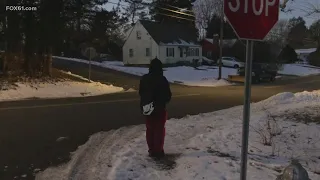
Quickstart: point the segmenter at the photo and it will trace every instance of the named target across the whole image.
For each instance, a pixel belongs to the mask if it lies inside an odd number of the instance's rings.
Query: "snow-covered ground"
[[[312,65],[296,64],[284,64],[282,69],[279,71],[278,72],[279,74],[288,75],[305,76],[317,74],[320,74],[320,67],[310,66]]]
[[[222,74],[222,79],[217,81],[218,73],[218,68],[213,66],[202,66],[197,69],[191,67],[183,66],[178,67],[173,67],[165,68],[164,74],[168,80],[173,83],[179,83],[190,86],[221,86],[230,85],[232,84],[225,80],[223,80],[228,78],[228,75],[233,75],[237,73],[237,70],[233,68],[229,68],[223,67]],[[116,61],[105,61],[101,63],[97,62],[92,62],[92,64],[102,67],[104,67],[124,72],[135,75],[141,76],[148,73],[148,68],[142,67],[128,67],[124,66],[122,62]],[[73,58],[57,57],[66,60],[75,61],[85,63],[89,61],[80,59]]]
[[[0,101],[6,101],[26,99],[33,98],[54,98],[77,97],[92,96],[112,93],[121,92],[125,90],[120,87],[114,87],[116,86],[102,84],[98,82],[77,82],[69,80],[62,80],[64,81],[50,82],[38,82],[34,81],[18,82],[13,84],[3,85],[11,87],[2,87],[0,90]],[[69,72],[67,73],[83,80],[87,80],[87,79],[77,75],[74,75]]]
[[[242,105],[229,109],[177,119],[170,119],[166,125],[166,131],[165,151],[169,154],[176,154],[176,165],[167,169],[158,165],[147,156],[147,146],[145,140],[145,125],[132,126],[106,132],[101,132],[91,136],[87,143],[79,147],[77,151],[72,154],[72,160],[68,163],[59,167],[49,168],[35,176],[37,180],[64,180],[71,179],[84,180],[88,179],[93,180],[103,179],[114,180],[130,179],[135,180],[200,180],[204,179],[217,180],[239,180],[242,121]],[[310,121],[315,117],[319,118],[320,106],[320,90],[311,92],[291,93],[287,92],[276,95],[266,100],[252,104],[249,141],[248,180],[275,180],[280,171],[295,157],[307,169],[311,180],[320,180],[320,124],[311,123],[303,123],[298,121]]]
[[[218,67],[214,66],[201,66],[196,69],[192,67],[181,66],[179,67],[173,67],[165,68],[164,74],[169,81],[173,83],[179,83],[190,86],[212,86],[210,87],[218,86],[222,86],[231,85],[231,83],[227,81],[228,75],[237,75],[237,70],[233,68],[229,68],[225,67],[222,68],[222,79],[217,81],[218,73]],[[148,73],[148,68],[142,67],[130,67],[124,66],[122,62],[116,61],[105,61],[101,63],[99,62],[92,62],[94,65],[107,68],[113,69],[119,71],[125,72],[131,74],[141,76]],[[290,75],[303,76],[315,74],[320,74],[320,69],[309,65],[311,67],[304,67],[300,64],[285,64],[279,73],[283,75]],[[61,59],[85,63],[89,61],[80,59],[73,58],[59,57],[55,57]]]
[[[216,80],[218,76],[218,68],[213,66],[201,66],[196,69],[192,67],[184,66],[178,67],[171,67],[165,68],[164,74],[169,81],[173,83],[181,83],[185,85],[192,86],[219,86],[230,85],[230,83],[225,80]],[[142,67],[128,67],[124,66],[122,62],[113,61],[104,61],[101,65],[108,68],[128,73],[136,75],[141,76],[148,73],[148,68]],[[236,69],[223,67],[222,74],[222,78],[226,79],[230,75],[238,73]]]

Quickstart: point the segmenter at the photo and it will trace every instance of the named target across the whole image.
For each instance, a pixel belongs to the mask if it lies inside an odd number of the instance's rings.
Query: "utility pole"
[[[153,40],[150,34],[150,48],[151,46],[149,53],[150,58],[150,62],[151,62],[153,58],[152,53],[152,40]]]
[[[223,12],[220,18],[221,22],[220,20],[220,27],[219,46],[220,46],[219,49],[219,72],[218,79],[219,81],[222,77],[222,59],[223,43],[223,34],[224,18],[224,14]]]

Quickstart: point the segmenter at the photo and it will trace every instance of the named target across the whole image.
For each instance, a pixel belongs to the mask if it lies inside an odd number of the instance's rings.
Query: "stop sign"
[[[279,0],[224,0],[224,12],[226,17],[240,39],[257,40],[263,40],[265,37],[277,22],[279,17]]]

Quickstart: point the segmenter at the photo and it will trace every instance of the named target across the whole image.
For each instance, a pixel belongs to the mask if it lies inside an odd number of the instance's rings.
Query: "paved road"
[[[0,180],[11,180],[15,176],[28,175],[26,179],[35,179],[32,175],[35,168],[44,169],[51,165],[57,165],[69,159],[69,153],[75,150],[80,145],[86,142],[89,136],[100,131],[106,131],[128,125],[143,124],[143,119],[139,113],[137,92],[131,92],[127,93],[120,93],[93,97],[45,100],[33,100],[14,102],[2,102],[0,105]],[[176,85],[172,85],[172,89],[174,97],[168,108],[170,118],[179,118],[188,114],[192,115],[231,107],[242,104],[243,98],[243,86],[237,86],[210,88],[188,87]],[[266,98],[283,91],[291,91],[296,92],[306,90],[320,89],[320,76],[312,76],[303,78],[279,81],[273,84],[258,85],[252,88],[252,101],[258,101]],[[99,80],[103,82],[110,82],[115,85],[131,88],[137,88],[139,78],[110,70],[94,67],[92,74],[93,80]],[[87,65],[65,61],[55,60],[54,66],[82,75],[87,75],[86,69]],[[55,141],[60,137],[68,137],[67,140],[60,142]]]

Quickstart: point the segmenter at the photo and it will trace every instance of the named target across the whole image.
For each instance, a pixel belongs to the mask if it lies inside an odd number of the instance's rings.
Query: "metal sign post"
[[[91,47],[86,48],[83,52],[83,55],[87,57],[89,60],[89,64],[88,62],[89,67],[88,74],[88,79],[90,83],[91,81],[91,66],[92,62],[91,64],[92,58],[93,58],[97,56],[97,52],[96,52],[95,48]]]
[[[241,160],[241,171],[240,176],[241,176],[240,180],[246,180],[247,172],[247,165],[248,145],[249,132],[250,112],[251,91],[252,72],[252,68],[253,48],[253,41],[251,40],[247,40],[246,47],[246,58],[245,79],[245,89],[243,116],[243,120],[242,139]]]
[[[90,83],[91,80],[91,60],[92,56],[91,49],[89,51],[89,74],[88,77]]]
[[[252,65],[253,52],[253,41],[259,41],[263,40],[272,28],[277,22],[279,18],[279,0],[262,0],[258,1],[254,0],[224,0],[224,5],[223,7],[225,16],[237,35],[241,40],[247,40],[246,53],[245,83],[245,94],[244,101],[243,118],[242,139],[241,162],[241,171],[240,175],[242,180],[246,180],[247,172],[248,139],[249,133],[250,108],[251,94]]]

